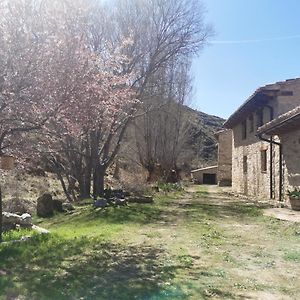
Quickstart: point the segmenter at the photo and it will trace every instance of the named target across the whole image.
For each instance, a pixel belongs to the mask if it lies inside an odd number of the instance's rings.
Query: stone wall
[[[233,169],[233,176],[232,181],[233,191],[247,195],[257,197],[269,199],[270,195],[270,147],[268,143],[259,140],[255,143],[253,143],[246,146],[235,147],[233,153],[233,161],[232,165]],[[267,151],[267,171],[262,170],[261,153],[262,151]],[[280,174],[277,169],[274,175],[275,177]],[[276,148],[272,151],[275,152]]]
[[[250,132],[249,120],[249,116],[247,116],[247,133],[246,138],[243,138],[242,131],[242,123],[239,124],[233,128],[232,174],[232,183],[233,191],[236,192],[266,200],[270,198],[271,175],[270,168],[270,157],[272,157],[273,164],[272,173],[273,195],[275,198],[279,198],[279,147],[273,144],[272,155],[270,144],[267,142],[262,141],[256,136],[257,124],[257,116],[256,111],[252,112],[254,127],[252,132]],[[266,107],[263,110],[263,118],[265,123],[270,121],[270,108]],[[266,159],[267,171],[263,170],[262,161],[262,151],[266,151]],[[275,117],[277,113],[277,101],[269,101],[268,106],[273,107]]]
[[[270,143],[259,140],[256,136],[257,124],[257,110],[249,114],[244,116],[247,124],[247,133],[246,138],[243,138],[243,127],[242,123],[237,124],[233,129],[232,172],[232,183],[233,191],[262,199],[270,199],[271,174],[270,169],[270,156],[273,162],[272,174],[273,198],[279,199],[279,180],[280,176],[279,171],[279,146],[273,145],[272,153]],[[270,121],[271,113],[270,107],[273,107],[274,118],[300,105],[300,80],[294,80],[285,82],[270,86],[270,89],[278,89],[277,96],[275,99],[269,101],[263,108],[263,120],[265,124]],[[285,165],[284,169],[283,188],[283,196],[285,196],[288,188],[293,185],[300,185],[300,174],[297,173],[296,163],[300,156],[297,151],[300,151],[300,133],[298,132],[293,134],[290,133],[285,136],[280,137],[283,147],[283,156]],[[261,152],[267,150],[267,171],[262,170],[262,156]],[[250,115],[253,115],[254,130],[250,133]],[[275,140],[280,141],[278,137],[274,137]]]
[[[285,82],[280,84],[280,91],[278,94],[276,101],[278,104],[278,109],[277,114],[280,115],[289,111],[300,105],[300,79],[288,81]],[[287,95],[286,92],[292,92],[292,95]]]
[[[300,157],[300,129],[281,135],[280,137],[282,144],[282,149],[284,169],[284,195],[286,199],[288,190],[292,190],[296,187],[300,187],[300,165],[299,161]]]
[[[218,138],[218,184],[221,186],[227,186],[232,184],[232,131],[230,130],[225,130],[217,134]]]

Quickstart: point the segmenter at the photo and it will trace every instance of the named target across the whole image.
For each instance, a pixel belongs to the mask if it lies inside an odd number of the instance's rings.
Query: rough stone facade
[[[282,150],[284,169],[284,193],[286,197],[286,193],[287,195],[288,190],[292,190],[296,187],[300,187],[300,165],[299,161],[300,157],[300,129],[297,130],[280,135],[280,139],[282,144]]]
[[[238,115],[240,121],[231,126],[226,127],[232,129],[232,187],[234,192],[257,197],[261,199],[267,199],[271,198],[278,199],[280,194],[279,177],[280,179],[279,166],[279,146],[260,140],[256,135],[257,129],[261,126],[260,121],[262,118],[263,124],[270,122],[272,118],[276,118],[280,115],[300,105],[300,79],[296,79],[271,85],[264,87],[264,91],[266,90],[272,92],[272,97],[258,105],[248,106],[247,113],[241,110],[242,106],[233,116]],[[300,130],[293,134],[289,133],[281,137],[273,136],[274,140],[283,144],[283,152],[284,170],[282,196],[285,196],[289,186],[300,185],[300,176],[295,165],[299,165],[298,160],[300,157]],[[269,159],[272,158],[272,165]],[[262,117],[259,113],[262,112]]]
[[[224,130],[222,131],[217,133],[216,135],[218,139],[218,185],[221,186],[230,186],[232,183],[232,131],[230,130]]]

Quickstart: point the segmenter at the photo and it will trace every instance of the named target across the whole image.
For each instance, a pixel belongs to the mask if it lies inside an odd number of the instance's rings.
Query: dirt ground
[[[170,200],[159,221],[141,227],[121,236],[125,244],[143,245],[147,244],[162,247],[170,255],[164,259],[171,262],[174,258],[186,264],[186,268],[181,269],[174,280],[189,299],[300,299],[300,223],[296,223],[278,220],[268,216],[263,216],[264,210],[256,206],[258,204],[237,198],[233,199],[226,188],[219,188],[212,186],[189,186],[183,195],[177,197],[177,199]]]

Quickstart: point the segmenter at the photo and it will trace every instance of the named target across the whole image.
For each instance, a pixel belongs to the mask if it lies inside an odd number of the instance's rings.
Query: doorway
[[[213,185],[217,184],[216,175],[217,174],[213,174],[205,173],[203,175],[203,184]]]

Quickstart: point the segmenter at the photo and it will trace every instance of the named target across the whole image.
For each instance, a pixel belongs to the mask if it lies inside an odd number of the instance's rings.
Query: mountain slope
[[[185,106],[183,108],[187,117],[188,123],[188,132],[185,144],[184,144],[180,158],[180,163],[187,164],[193,169],[199,167],[216,164],[217,160],[217,141],[214,135],[214,133],[220,130],[225,120],[219,117],[207,114],[193,109]]]

